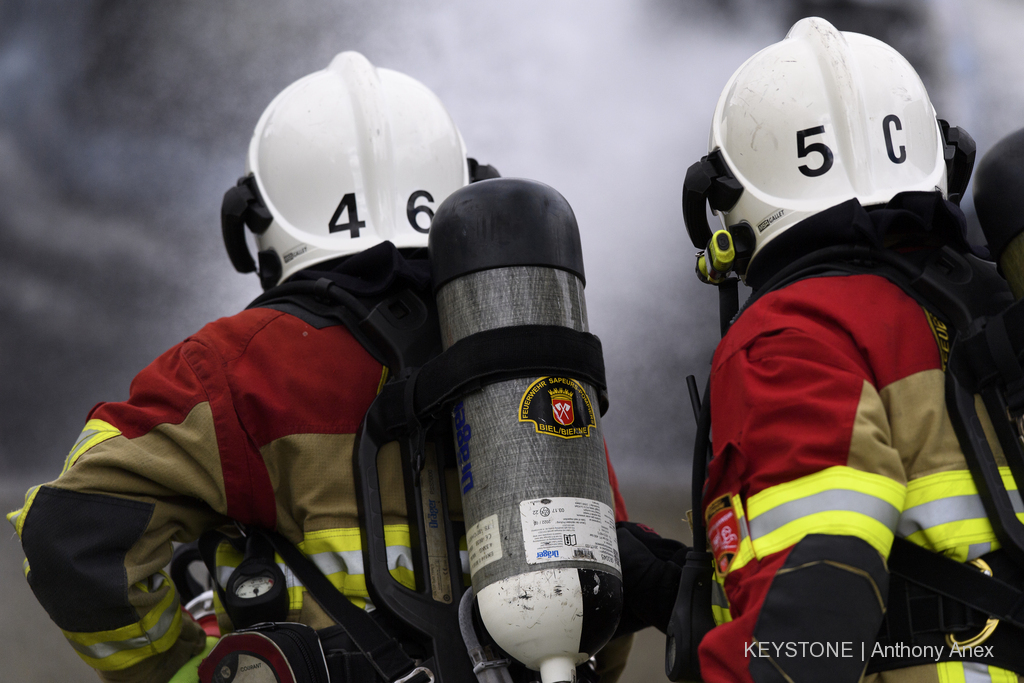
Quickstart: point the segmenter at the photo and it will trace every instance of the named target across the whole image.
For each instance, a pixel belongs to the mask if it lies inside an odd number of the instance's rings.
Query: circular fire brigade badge
[[[595,414],[589,397],[582,385],[573,379],[554,377],[545,377],[537,380],[528,387],[521,400],[519,411],[519,422],[534,422],[535,432],[569,439],[590,436],[590,429],[596,426]]]

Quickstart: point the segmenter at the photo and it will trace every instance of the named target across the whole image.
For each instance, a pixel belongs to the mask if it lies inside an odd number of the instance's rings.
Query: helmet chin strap
[[[972,137],[962,128],[951,126],[944,119],[938,119],[944,142],[944,157],[947,169],[947,197],[949,201],[959,205],[972,174],[977,152],[976,144]]]

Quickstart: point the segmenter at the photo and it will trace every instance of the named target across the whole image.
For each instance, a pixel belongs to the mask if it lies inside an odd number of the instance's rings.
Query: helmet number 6
[[[833,153],[824,142],[815,142],[804,145],[807,137],[824,134],[824,126],[817,127],[796,131],[798,158],[803,158],[814,151],[822,156],[822,164],[816,168],[811,168],[807,165],[802,165],[797,168],[804,175],[810,177],[820,176],[827,172],[833,166]]]
[[[428,233],[431,221],[434,215],[433,210],[425,204],[416,207],[415,203],[418,199],[424,198],[428,204],[434,201],[431,194],[425,190],[417,190],[410,195],[407,204],[407,217],[412,228],[417,231],[423,233]],[[424,228],[418,224],[417,220],[420,213],[425,213],[427,217],[427,224]]]

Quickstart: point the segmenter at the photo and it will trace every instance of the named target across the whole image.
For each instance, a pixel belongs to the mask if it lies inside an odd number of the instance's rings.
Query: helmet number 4
[[[803,158],[814,151],[822,156],[822,164],[815,169],[807,165],[802,165],[797,168],[804,176],[815,177],[825,174],[833,166],[833,154],[829,147],[823,142],[813,142],[805,145],[805,138],[825,133],[824,125],[812,128],[796,131],[798,158]]]
[[[347,193],[342,199],[331,218],[329,225],[329,233],[334,233],[349,230],[351,238],[358,238],[360,229],[365,227],[365,221],[359,221],[355,193]],[[338,223],[343,213],[349,221],[345,223]]]
[[[344,195],[330,220],[328,225],[330,233],[349,231],[352,238],[358,238],[360,234],[360,229],[365,227],[365,221],[359,220],[355,193],[349,193]],[[407,217],[412,229],[422,233],[427,233],[434,214],[432,208],[426,204],[434,202],[432,195],[425,190],[417,190],[410,195],[407,202]],[[418,223],[419,214],[425,214],[427,218],[425,227]],[[426,203],[417,206],[416,202],[420,199],[425,199]],[[343,216],[348,222],[339,223]]]

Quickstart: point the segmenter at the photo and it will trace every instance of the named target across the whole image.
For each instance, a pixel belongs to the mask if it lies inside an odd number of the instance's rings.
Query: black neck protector
[[[783,268],[797,259],[819,249],[844,244],[883,248],[888,240],[907,235],[909,242],[947,244],[959,251],[986,258],[988,251],[970,246],[965,237],[966,219],[959,207],[945,199],[937,192],[905,192],[896,195],[887,204],[864,208],[856,198],[846,201],[801,221],[766,245],[753,261],[746,274],[745,283],[755,291]]]

